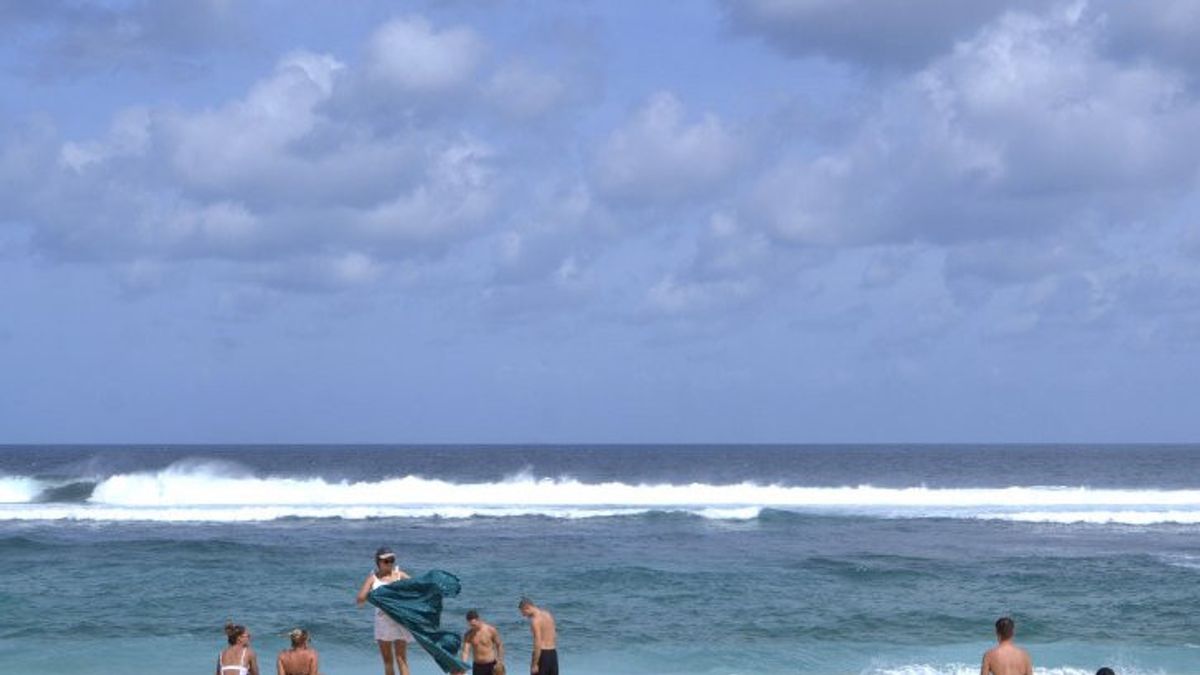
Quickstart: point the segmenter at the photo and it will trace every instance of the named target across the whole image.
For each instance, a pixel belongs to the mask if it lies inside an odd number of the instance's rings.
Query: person
[[[308,632],[300,627],[289,632],[291,648],[280,652],[277,658],[277,675],[318,675],[318,654],[310,645]]]
[[[533,645],[530,671],[532,675],[559,675],[556,646],[556,626],[554,618],[550,612],[535,605],[529,598],[525,597],[520,600],[518,607],[520,613],[530,621]]]
[[[1106,667],[1101,667],[1096,673],[1096,675],[1116,675],[1113,669]]]
[[[414,641],[411,632],[376,607],[374,623],[374,636],[378,644],[383,662],[385,675],[399,675],[410,675],[407,659],[407,645]],[[409,575],[397,567],[395,554],[389,547],[380,547],[375,554],[376,568],[370,572],[357,594],[356,602],[359,607],[366,602],[368,594],[374,589],[392,582],[409,578]]]
[[[229,646],[219,653],[216,668],[216,675],[259,675],[256,655],[250,644],[251,635],[245,626],[228,622],[224,628]]]
[[[981,668],[981,675],[1032,675],[1033,671],[1031,660],[1027,652],[1014,644],[1015,624],[1012,618],[1005,616],[995,621],[995,631],[998,642],[997,646],[987,651],[984,655]]]
[[[475,608],[466,612],[466,620],[469,628],[463,637],[463,644],[460,657],[465,662],[470,652],[472,660],[472,675],[504,675],[504,647],[498,631],[494,626],[483,621]]]

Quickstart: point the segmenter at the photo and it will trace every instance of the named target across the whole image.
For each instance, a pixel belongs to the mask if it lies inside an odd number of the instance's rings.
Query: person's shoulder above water
[[[1015,635],[1015,621],[1010,617],[1002,617],[995,622],[995,634],[999,644],[985,652],[981,666],[981,675],[1032,675],[1032,662],[1027,652],[1014,644],[1013,640]]]

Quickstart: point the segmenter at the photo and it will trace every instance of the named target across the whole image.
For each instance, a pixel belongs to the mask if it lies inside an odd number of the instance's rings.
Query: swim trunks
[[[481,662],[475,661],[472,666],[472,675],[494,675],[495,666],[496,666],[497,661],[485,662]]]
[[[555,649],[541,650],[538,661],[538,675],[559,675],[557,653]]]

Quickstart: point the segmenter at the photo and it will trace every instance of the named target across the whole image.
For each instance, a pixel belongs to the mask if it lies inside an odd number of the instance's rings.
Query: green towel
[[[459,594],[461,587],[459,579],[453,574],[440,570],[432,570],[418,577],[396,581],[376,588],[368,594],[367,600],[410,631],[416,640],[432,657],[441,669],[447,673],[470,671],[469,666],[458,658],[462,643],[460,635],[439,629],[443,597],[453,597]]]

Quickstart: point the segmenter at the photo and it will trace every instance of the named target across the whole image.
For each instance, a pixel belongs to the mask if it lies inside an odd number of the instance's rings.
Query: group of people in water
[[[476,609],[466,612],[467,629],[463,637],[459,659],[470,663],[472,675],[506,675],[504,644],[496,627],[484,621]],[[529,621],[532,637],[531,675],[559,675],[556,645],[557,631],[553,615],[524,596],[518,603],[518,611]],[[407,646],[415,640],[410,630],[377,607],[374,619],[374,637],[379,647],[385,675],[410,675]],[[257,656],[250,644],[251,635],[245,626],[230,623],[224,627],[229,645],[218,654],[216,675],[260,675]],[[319,675],[319,656],[310,644],[308,631],[297,627],[289,633],[291,647],[280,652],[276,660],[276,675]],[[408,574],[396,566],[396,555],[390,548],[382,547],[375,552],[375,569],[370,572],[356,595],[356,603],[360,606],[365,604],[371,592],[379,587],[409,578]]]
[[[981,675],[1033,675],[1032,661],[1027,651],[1017,646],[1014,641],[1015,631],[1015,621],[1009,617],[1002,617],[995,622],[995,631],[998,644],[984,654],[981,669]],[[1113,669],[1106,667],[1101,667],[1095,675],[1116,675]]]
[[[506,675],[504,642],[495,626],[483,620],[476,609],[466,612],[467,629],[462,639],[459,660],[470,663],[472,675]],[[518,604],[518,611],[529,621],[532,637],[531,675],[559,675],[556,645],[557,633],[553,614],[523,597]],[[1027,651],[1015,645],[1015,621],[1009,617],[1002,617],[995,622],[995,632],[998,644],[983,655],[980,675],[1033,675],[1032,661]],[[412,632],[377,606],[374,621],[374,637],[379,647],[385,675],[410,675],[406,649],[414,640]],[[229,646],[218,654],[216,675],[260,675],[257,657],[250,645],[251,634],[244,626],[227,623],[225,630]],[[280,652],[276,660],[276,675],[319,675],[319,656],[310,644],[307,631],[297,627],[289,633],[291,647]],[[390,548],[382,547],[375,553],[375,567],[365,579],[356,596],[356,604],[363,606],[373,590],[410,577],[396,565],[396,555]],[[1096,675],[1117,675],[1110,667],[1099,668]]]

